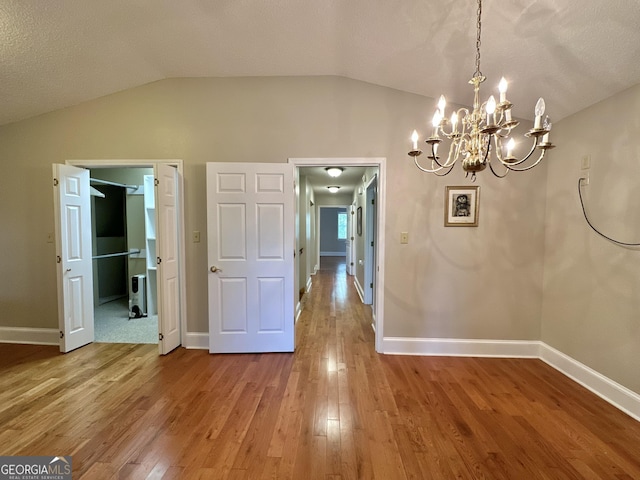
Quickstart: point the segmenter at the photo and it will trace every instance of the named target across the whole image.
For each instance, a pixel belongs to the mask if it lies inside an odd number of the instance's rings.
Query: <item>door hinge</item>
[[[160,257],[157,257],[157,263],[158,265],[161,264],[162,260]]]
[[[163,341],[164,337],[162,333],[159,333],[159,341]]]
[[[63,331],[60,331],[60,339],[64,338],[64,334]]]
[[[372,199],[371,202],[372,205],[375,205],[375,199]]]
[[[61,257],[62,256],[58,255],[56,257],[56,263],[60,264],[61,262]]]
[[[352,236],[350,238],[352,242],[354,239],[354,237]]]
[[[354,266],[354,262],[350,262],[350,266]]]
[[[368,287],[373,288],[373,283],[370,283],[370,286]]]
[[[159,180],[158,178],[154,178],[154,186],[158,186],[159,184]]]
[[[373,247],[374,246],[374,242],[372,240],[371,242],[371,246]]]
[[[58,186],[59,184],[59,180],[56,178],[53,179],[53,184],[54,186]]]

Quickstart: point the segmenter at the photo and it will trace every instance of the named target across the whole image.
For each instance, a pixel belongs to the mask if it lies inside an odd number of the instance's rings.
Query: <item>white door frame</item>
[[[375,269],[377,262],[377,258],[375,250],[376,233],[377,229],[376,219],[374,215],[377,209],[377,177],[375,174],[366,185],[365,194],[365,225],[364,256],[365,261],[364,276],[364,304],[371,304],[374,309],[374,317],[376,313],[375,308],[375,291],[371,289],[370,284],[375,286],[376,280]],[[374,248],[371,248],[371,242],[374,242]],[[374,201],[373,205],[369,202]]]
[[[153,168],[159,164],[168,164],[176,167],[180,176],[184,177],[183,160],[179,159],[78,159],[76,160],[66,160],[65,164],[88,169],[97,168]],[[180,264],[179,268],[180,282],[180,312],[181,344],[185,346],[186,326],[186,264],[185,245],[184,192],[182,187],[178,192],[178,199],[180,203],[178,227],[178,234],[181,241],[179,246]],[[160,342],[158,344],[160,348]]]
[[[288,162],[297,168],[301,167],[322,166],[341,166],[378,167],[378,189],[376,214],[377,234],[377,245],[375,245],[375,253],[377,261],[377,281],[374,286],[375,290],[373,310],[375,315],[373,328],[375,332],[375,348],[377,352],[383,353],[384,311],[384,288],[385,242],[386,190],[386,157],[326,157],[322,158],[289,158]]]

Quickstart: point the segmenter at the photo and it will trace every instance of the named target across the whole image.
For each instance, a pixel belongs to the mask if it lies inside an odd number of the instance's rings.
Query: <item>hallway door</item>
[[[289,352],[294,351],[294,194],[293,167],[287,164],[251,163],[207,163],[207,217],[209,272],[209,351],[213,353]]]

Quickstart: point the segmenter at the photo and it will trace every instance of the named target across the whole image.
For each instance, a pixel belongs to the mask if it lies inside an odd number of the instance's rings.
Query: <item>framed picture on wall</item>
[[[362,207],[358,207],[357,210],[356,220],[357,230],[357,234],[362,237]]]
[[[478,226],[479,198],[479,186],[447,186],[445,198],[445,226],[461,226],[474,227]]]

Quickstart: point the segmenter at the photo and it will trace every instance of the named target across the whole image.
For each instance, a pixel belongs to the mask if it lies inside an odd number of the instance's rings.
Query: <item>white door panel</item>
[[[93,294],[91,229],[91,213],[89,183],[89,170],[65,165],[53,164],[54,186],[54,205],[57,259],[58,307],[59,326],[61,334],[60,347],[61,352],[67,352],[94,341]]]
[[[167,354],[181,344],[180,322],[180,293],[179,270],[179,230],[177,222],[178,216],[178,200],[179,176],[176,168],[167,164],[157,164],[155,173],[158,180],[156,188],[156,205],[158,232],[157,238],[158,264],[158,321],[160,334],[159,350],[161,354]]]
[[[294,273],[294,212],[293,167],[287,164],[207,163],[207,201],[208,229],[210,353],[273,352],[294,351],[293,285]]]

